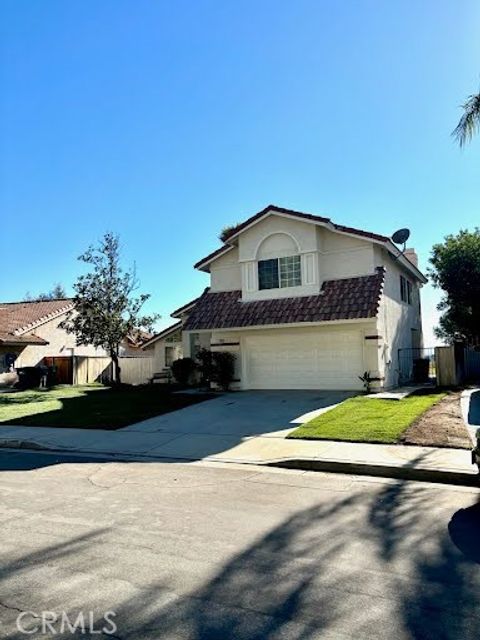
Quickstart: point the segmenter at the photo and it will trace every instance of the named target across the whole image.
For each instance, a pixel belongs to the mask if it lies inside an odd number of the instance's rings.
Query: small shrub
[[[214,370],[213,355],[211,350],[203,348],[197,353],[197,367],[201,375],[201,384],[205,386],[209,386],[214,374]]]
[[[359,378],[363,383],[364,388],[366,393],[370,393],[371,389],[371,382],[376,379],[371,376],[369,371],[365,371],[363,375],[364,376],[359,376]]]
[[[179,358],[171,363],[171,370],[174,377],[179,384],[183,386],[187,386],[190,382],[193,375],[196,369],[196,365],[195,361],[191,358]]]
[[[223,390],[228,391],[230,385],[234,378],[234,373],[235,357],[233,353],[224,351],[219,352],[212,353],[213,365],[213,376],[212,378]]]

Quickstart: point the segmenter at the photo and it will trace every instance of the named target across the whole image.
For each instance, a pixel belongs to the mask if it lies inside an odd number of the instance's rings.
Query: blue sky
[[[409,0],[219,1],[99,0],[95,2],[4,0],[0,6],[0,198],[2,253],[0,300],[14,300],[62,282],[68,289],[82,268],[75,258],[108,229],[120,233],[127,263],[135,260],[143,291],[153,294],[148,308],[162,313],[161,327],[170,323],[169,312],[198,294],[207,284],[207,275],[193,271],[192,264],[218,246],[217,234],[224,225],[242,220],[270,203],[325,215],[339,222],[387,234],[404,225],[412,229],[412,241],[425,268],[430,248],[445,235],[480,223],[480,137],[461,152],[449,136],[460,115],[459,104],[480,87],[480,4],[474,0]],[[438,293],[428,287],[423,291],[427,341],[431,342],[431,327]]]

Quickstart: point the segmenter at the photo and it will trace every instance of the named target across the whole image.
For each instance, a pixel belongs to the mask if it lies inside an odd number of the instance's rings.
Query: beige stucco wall
[[[417,346],[412,344],[412,329],[418,331],[418,340],[422,345],[422,326],[420,304],[420,286],[402,266],[399,262],[394,260],[382,249],[378,248],[374,255],[378,265],[386,266],[385,282],[379,308],[378,321],[378,331],[381,338],[381,354],[380,367],[382,374],[385,378],[384,387],[392,387],[398,384],[399,369],[398,350]],[[400,288],[400,274],[405,277],[412,283],[412,304],[401,301]]]
[[[354,277],[373,273],[375,265],[374,250],[374,245],[371,241],[367,241],[354,237],[332,232],[324,228],[317,228],[320,249],[319,270],[319,276],[321,281],[340,278]]]
[[[169,342],[163,338],[155,342],[149,347],[142,352],[148,357],[153,357],[153,373],[160,373],[166,366],[165,356],[166,352],[165,350],[167,346],[174,348],[173,359],[177,359],[182,357],[182,342]]]
[[[211,264],[211,282],[210,286],[212,291],[224,291],[239,290],[242,288],[241,277],[241,270],[239,262],[239,253],[237,248],[233,248],[224,255],[220,257]]]
[[[106,355],[103,349],[97,349],[91,345],[85,346],[76,346],[76,338],[74,334],[69,334],[58,326],[65,318],[65,314],[51,320],[34,329],[34,333],[38,336],[48,341],[48,345],[27,345],[15,362],[15,367],[28,366],[35,366],[39,364],[44,357],[59,356],[69,356],[73,354],[84,356]]]

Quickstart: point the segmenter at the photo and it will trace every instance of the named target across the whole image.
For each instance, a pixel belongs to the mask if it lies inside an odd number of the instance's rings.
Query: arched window
[[[298,247],[295,240],[290,235],[283,233],[277,233],[269,236],[262,241],[257,250],[259,290],[300,286],[302,282],[301,275],[301,258],[298,252]]]

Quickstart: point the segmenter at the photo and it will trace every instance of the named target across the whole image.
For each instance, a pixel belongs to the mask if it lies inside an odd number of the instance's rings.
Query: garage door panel
[[[323,331],[306,333],[280,332],[276,334],[252,336],[245,338],[245,347],[248,388],[280,388],[289,389],[298,388],[357,389],[361,388],[361,383],[357,377],[363,373],[363,352],[361,331],[356,330],[344,331]]]

